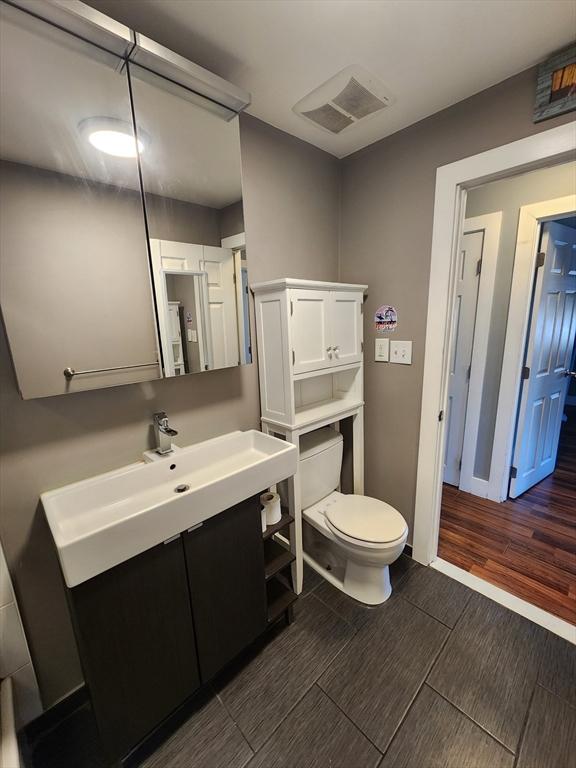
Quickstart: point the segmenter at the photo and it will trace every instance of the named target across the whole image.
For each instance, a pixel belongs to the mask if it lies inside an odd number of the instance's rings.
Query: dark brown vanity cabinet
[[[265,630],[267,623],[267,608],[262,537],[259,501],[258,497],[246,501],[208,520],[201,527],[184,534],[184,544],[196,633],[201,679],[206,682],[228,662]]]
[[[259,499],[254,497],[215,516],[197,527],[151,549],[69,590],[78,644],[85,677],[102,740],[112,762],[124,757],[192,694],[265,630],[267,623],[265,575]]]
[[[109,755],[114,759],[126,755],[138,742],[186,699],[200,684],[195,641],[182,539],[178,538],[166,544],[161,544],[70,590],[79,649],[85,677],[102,740]]]

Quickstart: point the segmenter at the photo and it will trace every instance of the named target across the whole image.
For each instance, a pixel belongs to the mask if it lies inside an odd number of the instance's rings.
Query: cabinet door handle
[[[328,358],[331,359],[332,359],[332,348],[330,345],[326,350],[328,354]]]
[[[338,358],[339,356],[338,354],[340,349],[338,345],[336,346],[334,346],[333,349],[336,357]]]
[[[200,522],[196,524],[187,529],[186,533],[190,533],[202,527],[203,523],[204,522]]]
[[[177,534],[163,541],[163,544],[167,545],[176,540],[180,537],[180,534]]]

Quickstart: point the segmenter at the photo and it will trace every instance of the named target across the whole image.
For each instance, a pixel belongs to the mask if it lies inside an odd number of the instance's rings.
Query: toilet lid
[[[345,535],[358,540],[375,543],[385,543],[397,540],[405,534],[407,527],[406,521],[397,510],[385,502],[369,497],[352,494],[340,496],[337,502],[332,504],[326,509],[325,516],[332,526]]]

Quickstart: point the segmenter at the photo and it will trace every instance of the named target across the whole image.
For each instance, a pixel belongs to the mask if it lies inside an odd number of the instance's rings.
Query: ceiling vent
[[[293,108],[295,112],[321,128],[334,134],[338,134],[353,125],[381,111],[392,103],[393,99],[382,83],[365,70],[357,66],[351,66],[346,68],[297,103]]]

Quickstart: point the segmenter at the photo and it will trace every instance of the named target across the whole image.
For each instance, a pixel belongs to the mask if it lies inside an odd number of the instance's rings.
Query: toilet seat
[[[325,517],[327,525],[334,535],[353,544],[376,548],[395,544],[407,535],[408,526],[401,514],[394,508],[385,502],[369,497],[354,494],[346,495],[338,494],[325,508]]]

